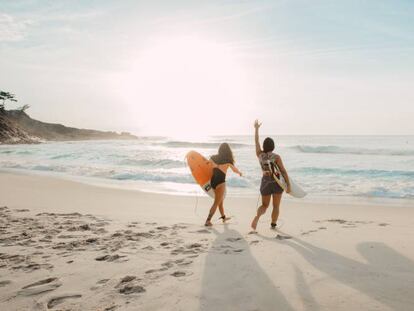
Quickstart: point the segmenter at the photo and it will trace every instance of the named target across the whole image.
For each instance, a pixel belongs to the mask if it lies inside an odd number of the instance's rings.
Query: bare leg
[[[224,198],[221,203],[219,205],[219,209],[221,216],[221,220],[222,218],[223,223],[227,221],[228,219],[229,221],[231,217],[229,217],[225,216],[224,209]]]
[[[279,208],[282,196],[282,193],[278,194],[273,194],[273,208],[271,216],[271,222],[272,224],[276,224],[279,216]]]
[[[212,226],[211,220],[214,215],[215,211],[216,213],[217,208],[223,200],[224,196],[225,188],[225,183],[218,185],[215,190],[215,198],[211,208],[209,214],[205,223],[205,226]]]
[[[271,197],[271,195],[266,195],[268,196],[262,196],[262,205],[258,208],[257,213],[257,214],[254,218],[251,224],[252,229],[255,231],[257,227],[257,222],[258,224],[259,219],[266,211],[269,205]]]
[[[220,203],[218,208],[219,208],[220,215],[223,217],[225,216],[224,209],[224,201],[223,199],[221,203]]]

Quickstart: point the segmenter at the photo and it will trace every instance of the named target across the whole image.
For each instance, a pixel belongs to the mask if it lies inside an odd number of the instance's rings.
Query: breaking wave
[[[414,156],[414,150],[406,149],[374,149],[360,148],[342,147],[330,145],[324,146],[297,145],[292,147],[291,148],[302,153],[310,153],[333,154],[343,154],[366,155],[373,155],[396,156]]]

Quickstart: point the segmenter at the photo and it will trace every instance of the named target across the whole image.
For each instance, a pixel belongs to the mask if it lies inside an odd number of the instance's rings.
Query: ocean
[[[261,177],[260,167],[255,155],[253,136],[215,136],[197,140],[188,140],[165,137],[143,137],[134,141],[94,141],[72,142],[51,142],[35,145],[0,145],[0,169],[7,170],[40,172],[44,174],[79,180],[89,183],[155,192],[194,195],[204,195],[195,183],[185,162],[185,155],[190,150],[196,150],[207,157],[215,153],[221,142],[228,142],[233,150],[237,166],[245,175],[241,178],[229,171],[228,178],[228,196],[257,196]],[[280,154],[290,176],[308,192],[308,198],[356,197],[363,198],[414,199],[414,136],[282,136],[270,135],[276,142],[276,153]]]

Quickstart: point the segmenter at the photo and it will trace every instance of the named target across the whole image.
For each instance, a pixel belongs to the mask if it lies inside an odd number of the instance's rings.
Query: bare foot
[[[206,221],[205,226],[207,227],[211,227],[213,225],[211,221]]]
[[[253,231],[256,231],[257,225],[259,219],[260,218],[256,216],[256,218],[255,216],[251,224],[251,229],[252,227]]]
[[[223,223],[224,223],[232,218],[230,217],[224,217],[226,218],[222,218]]]

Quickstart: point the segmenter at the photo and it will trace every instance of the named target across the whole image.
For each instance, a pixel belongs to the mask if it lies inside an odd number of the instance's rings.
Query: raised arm
[[[258,120],[255,120],[254,126],[255,130],[255,138],[256,154],[259,158],[259,156],[262,152],[260,145],[259,138],[259,129],[261,125]]]
[[[240,176],[242,176],[242,174],[238,169],[237,167],[231,164],[229,166],[232,170],[232,171]]]
[[[286,182],[287,186],[286,192],[290,194],[291,188],[289,177],[287,172],[283,164],[281,157],[278,155],[276,158],[276,163],[283,177]]]

